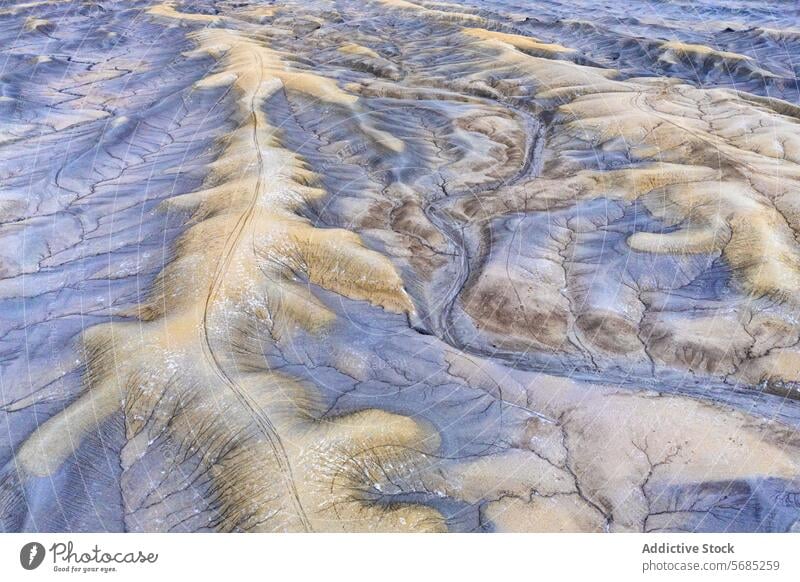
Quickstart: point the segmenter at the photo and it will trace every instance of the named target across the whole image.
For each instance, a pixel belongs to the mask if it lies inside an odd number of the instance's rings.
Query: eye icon
[[[27,570],[33,570],[40,566],[44,559],[45,555],[45,549],[43,545],[37,542],[30,542],[23,546],[20,552],[20,562],[23,568]]]

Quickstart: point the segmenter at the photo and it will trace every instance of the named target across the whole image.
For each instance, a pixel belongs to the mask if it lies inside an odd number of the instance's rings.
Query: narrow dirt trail
[[[268,441],[274,453],[283,481],[290,494],[295,510],[304,530],[308,532],[312,531],[312,527],[303,507],[295,482],[290,461],[283,442],[274,424],[267,413],[246,390],[242,388],[226,370],[215,352],[209,331],[209,316],[214,306],[215,300],[222,285],[235,253],[239,247],[245,232],[255,213],[258,200],[262,193],[265,168],[259,135],[259,126],[257,108],[258,91],[263,81],[263,65],[260,56],[256,54],[259,64],[259,80],[250,102],[250,113],[253,147],[256,154],[258,175],[256,184],[247,207],[241,215],[227,238],[204,304],[202,324],[202,339],[203,357],[220,381],[227,386],[250,415]]]

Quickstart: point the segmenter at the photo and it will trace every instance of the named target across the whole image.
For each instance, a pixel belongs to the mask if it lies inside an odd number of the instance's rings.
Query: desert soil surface
[[[800,531],[800,13],[786,2],[721,0],[690,2],[310,0],[286,2],[46,0],[0,3],[0,531],[377,531],[528,532]]]

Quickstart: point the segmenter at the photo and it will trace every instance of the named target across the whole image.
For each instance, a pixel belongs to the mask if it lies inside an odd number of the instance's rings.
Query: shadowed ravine
[[[4,63],[0,83],[0,531],[798,531],[800,524],[800,114],[795,56],[800,55],[796,18],[769,3],[743,10],[724,0],[695,5],[635,3],[624,11],[592,2],[408,2],[401,0],[282,2],[50,1],[0,4]]]

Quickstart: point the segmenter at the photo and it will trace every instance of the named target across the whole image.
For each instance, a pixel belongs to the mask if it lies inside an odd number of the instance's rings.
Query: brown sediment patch
[[[568,301],[558,290],[563,286],[563,271],[557,264],[540,261],[534,277],[523,272],[509,272],[497,264],[484,267],[474,284],[470,285],[461,298],[461,303],[466,312],[475,320],[479,330],[492,332],[493,344],[522,352],[532,349],[551,351],[572,351],[567,337],[572,318]]]
[[[735,372],[740,362],[746,359],[752,340],[735,314],[716,314],[687,317],[686,315],[665,313],[653,316],[642,324],[643,336],[647,338],[649,349],[658,363],[674,368],[682,369],[711,376],[724,377]],[[708,340],[720,337],[725,341]]]

